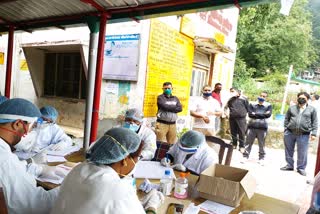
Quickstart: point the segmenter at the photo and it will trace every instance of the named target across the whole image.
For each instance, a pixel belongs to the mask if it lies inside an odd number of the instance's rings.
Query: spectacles
[[[205,91],[210,92],[212,90],[202,90]]]
[[[171,88],[163,88],[163,90],[171,90]]]

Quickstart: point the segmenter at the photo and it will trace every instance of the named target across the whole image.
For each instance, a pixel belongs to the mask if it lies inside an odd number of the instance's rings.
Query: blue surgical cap
[[[125,118],[127,118],[135,120],[141,122],[143,121],[143,114],[140,110],[136,108],[132,108],[132,109],[127,110],[125,116]]]
[[[58,118],[58,113],[56,109],[54,107],[50,106],[45,106],[41,108],[40,111],[43,117],[50,119],[54,122],[56,122],[57,116]]]
[[[0,104],[8,100],[8,98],[4,96],[1,96],[0,94]]]
[[[141,142],[139,136],[134,132],[129,129],[124,128],[113,128],[107,131],[89,150],[86,155],[86,159],[90,162],[97,164],[103,164],[103,165],[115,163],[125,159],[128,155],[137,151]]]
[[[191,148],[199,146],[201,143],[205,142],[205,136],[201,133],[197,131],[191,130],[182,135],[180,142],[183,146]]]
[[[41,116],[41,114],[38,108],[33,104],[29,101],[24,99],[18,98],[14,98],[6,101],[0,104],[0,123],[7,123],[12,122],[19,119],[30,123],[34,122],[38,119],[37,118]]]

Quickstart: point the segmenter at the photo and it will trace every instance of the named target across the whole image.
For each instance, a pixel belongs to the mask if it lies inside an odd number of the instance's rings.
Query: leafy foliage
[[[237,40],[238,46],[238,58],[242,59],[246,64],[248,69],[252,68],[256,70],[251,77],[261,77],[270,73],[278,72],[287,74],[289,65],[293,63],[295,70],[306,69],[311,63],[315,61],[315,51],[312,42],[312,33],[311,14],[306,10],[307,0],[295,1],[289,16],[284,16],[279,13],[280,7],[279,3],[267,4],[261,5],[243,10],[240,15]]]

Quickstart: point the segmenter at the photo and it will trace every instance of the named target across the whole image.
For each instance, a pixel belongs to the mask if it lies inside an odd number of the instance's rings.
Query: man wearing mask
[[[262,92],[258,98],[258,102],[249,104],[249,112],[248,112],[250,120],[249,120],[247,133],[246,138],[245,150],[243,154],[244,160],[249,158],[250,152],[255,139],[256,138],[258,139],[259,151],[259,163],[264,166],[265,151],[264,146],[265,148],[265,140],[267,133],[268,128],[268,124],[266,119],[270,117],[272,113],[272,107],[270,103],[266,102],[267,94],[267,92]]]
[[[244,145],[246,126],[246,116],[248,111],[249,105],[248,101],[245,97],[241,96],[240,97],[240,92],[238,89],[232,88],[230,89],[231,95],[231,97],[227,103],[227,107],[229,108],[229,120],[232,139],[232,143],[235,150],[237,147],[238,141],[239,139],[239,149],[243,154],[244,150]]]
[[[52,206],[56,199],[59,190],[57,188],[49,191],[44,190],[42,187],[37,187],[35,177],[28,173],[26,164],[18,159],[16,155],[12,153],[16,144],[20,141],[22,136],[27,135],[33,124],[41,114],[37,107],[27,100],[16,98],[5,101],[0,106],[0,186],[3,190],[7,207],[10,214],[30,213],[37,214],[44,214],[49,213]],[[48,177],[50,175],[54,176],[56,172],[56,168],[43,165],[39,165],[36,167],[38,175],[44,175]],[[31,162],[28,168],[33,167]]]
[[[182,110],[182,106],[178,98],[177,97],[172,95],[172,90],[173,90],[171,82],[166,82],[164,83],[163,84],[163,94],[159,95],[157,98],[157,103],[158,109],[157,116],[157,120],[155,132],[156,132],[157,140],[162,142],[166,142],[170,144],[174,144],[176,141],[176,121],[178,117],[177,113],[181,112]]]
[[[316,109],[312,106],[307,104],[308,100],[310,99],[310,95],[305,92],[300,92],[297,96],[298,105],[290,106],[285,116],[284,127],[284,133],[285,155],[287,165],[281,168],[281,170],[290,171],[294,171],[294,154],[295,144],[297,144],[297,172],[302,175],[306,176],[305,170],[307,163],[308,148],[309,140],[315,140],[317,132],[318,125],[317,114]]]
[[[221,108],[222,106],[221,96],[222,84],[220,83],[216,83],[214,87],[214,89],[212,93],[212,97],[218,101],[220,105]]]
[[[212,91],[211,86],[207,85],[205,85],[202,89],[202,96],[197,98],[191,105],[190,112],[191,116],[195,117],[194,118],[193,130],[194,130],[198,131],[202,133],[206,136],[214,136],[215,134],[215,121],[216,117],[221,115],[221,109],[220,105],[217,100],[213,99],[211,95]]]
[[[127,110],[125,114],[125,121],[123,127],[131,130],[138,134],[138,135],[143,143],[143,146],[141,154],[140,160],[151,160],[154,156],[157,148],[156,141],[156,136],[154,132],[149,128],[145,125],[143,123],[143,114],[140,110],[136,108],[132,108],[132,109]]]

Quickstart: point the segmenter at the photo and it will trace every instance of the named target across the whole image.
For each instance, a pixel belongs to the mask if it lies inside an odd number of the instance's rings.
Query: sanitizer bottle
[[[174,197],[181,199],[184,199],[188,197],[188,181],[185,173],[180,173],[180,176],[177,180],[176,178],[174,193]]]

